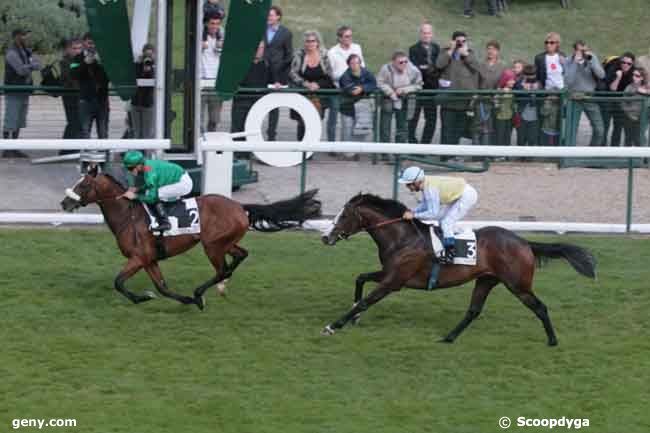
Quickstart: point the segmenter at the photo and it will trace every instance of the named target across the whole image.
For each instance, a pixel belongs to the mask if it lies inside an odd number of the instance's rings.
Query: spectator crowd
[[[563,96],[571,97],[574,119],[585,113],[592,130],[590,145],[595,146],[641,145],[646,132],[640,129],[649,123],[640,117],[647,112],[647,97],[650,93],[648,72],[630,51],[610,58],[600,58],[584,40],[572,41],[569,54],[562,51],[562,39],[558,33],[549,32],[543,40],[543,50],[530,61],[518,60],[509,65],[501,58],[501,43],[493,39],[486,44],[482,59],[472,49],[468,32],[456,30],[445,43],[435,42],[433,25],[425,21],[418,27],[418,40],[407,49],[395,51],[375,75],[367,67],[361,44],[355,41],[353,28],[346,25],[336,29],[337,43],[328,50],[319,31],[311,30],[303,32],[301,46],[294,50],[292,32],[282,24],[283,13],[280,7],[272,6],[268,15],[267,26],[248,71],[232,104],[231,129],[234,133],[243,130],[246,114],[259,95],[246,89],[302,88],[325,121],[328,141],[368,141],[375,126],[374,103],[379,104],[379,137],[382,142],[432,143],[440,119],[440,143],[457,145],[463,137],[477,144],[558,145],[560,140]],[[60,66],[60,85],[74,92],[64,94],[62,100],[67,122],[63,138],[89,138],[94,123],[98,138],[107,138],[109,117],[109,79],[88,33],[85,37],[66,40]],[[206,0],[200,58],[200,70],[203,83],[214,83],[217,77],[224,38],[224,9],[217,0]],[[27,29],[17,29],[12,34],[13,42],[5,54],[5,85],[31,85],[33,72],[43,67],[29,49]],[[153,88],[142,87],[137,90],[129,111],[130,136],[134,138],[153,137]],[[20,129],[24,128],[29,104],[29,92],[5,93],[4,139],[18,138]],[[220,123],[222,102],[216,94],[204,92],[201,101],[201,131],[215,131]],[[136,63],[137,78],[155,78],[155,49],[148,43]],[[266,136],[272,142],[277,136],[279,109],[269,114]],[[302,139],[305,127],[299,115],[291,111],[290,117],[296,121],[296,139]],[[575,143],[578,121],[569,122],[568,139]],[[20,151],[5,152],[4,157],[21,157]],[[465,15],[472,16],[471,2],[466,2]],[[617,92],[601,96],[592,96],[597,91]],[[496,12],[489,1],[490,13]],[[423,120],[420,136],[418,125]]]

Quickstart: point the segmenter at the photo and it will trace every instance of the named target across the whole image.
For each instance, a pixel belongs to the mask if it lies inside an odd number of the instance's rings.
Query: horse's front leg
[[[168,297],[174,299],[179,302],[185,304],[194,304],[195,302],[193,297],[185,296],[172,292],[167,286],[157,262],[152,262],[154,263],[149,264],[145,269],[154,283],[157,289],[163,296]]]
[[[368,296],[355,303],[351,310],[350,310],[338,320],[326,326],[321,333],[323,335],[332,335],[337,330],[344,326],[358,314],[366,310],[371,306],[378,302],[394,290],[399,290],[403,285],[404,281],[397,272],[393,271],[394,272],[387,273],[379,283],[378,287],[367,295]]]
[[[376,282],[380,282],[385,275],[384,271],[376,271],[378,272],[367,273],[361,274],[357,277],[356,282],[353,308],[363,297],[363,287],[366,282],[371,281]],[[359,312],[351,319],[353,324],[357,324],[360,319],[361,313]]]
[[[141,260],[136,257],[131,257],[122,270],[115,279],[114,285],[115,289],[134,303],[137,304],[148,301],[156,297],[150,292],[143,295],[137,295],[126,288],[124,283],[127,280],[138,272],[143,266]]]

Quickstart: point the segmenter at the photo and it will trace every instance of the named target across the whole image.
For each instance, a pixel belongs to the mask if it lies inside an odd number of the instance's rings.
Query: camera
[[[593,57],[592,54],[589,53],[585,51],[583,51],[583,56],[587,61],[591,61]]]
[[[465,44],[461,41],[456,41],[456,49],[460,49]]]
[[[144,66],[153,66],[154,62],[154,59],[150,57],[144,57],[142,62]]]

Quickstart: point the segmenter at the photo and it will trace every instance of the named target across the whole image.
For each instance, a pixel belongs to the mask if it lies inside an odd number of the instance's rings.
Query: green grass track
[[[540,322],[501,285],[493,290],[481,315],[452,346],[436,342],[455,326],[463,316],[470,300],[471,286],[433,292],[405,291],[392,295],[366,312],[359,326],[349,326],[332,337],[320,337],[319,330],[350,307],[356,274],[378,269],[375,247],[367,236],[358,236],[333,248],[322,246],[316,233],[247,234],[243,243],[251,254],[229,282],[227,298],[218,298],[213,289],[206,293],[208,303],[205,312],[162,298],[136,307],[112,289],[113,279],[124,262],[107,230],[0,230],[0,432],[10,431],[14,418],[76,418],[77,428],[52,428],[48,431],[94,433],[294,433],[336,433],[499,432],[498,418],[588,418],[591,426],[584,431],[596,433],[648,433],[650,425],[646,404],[648,399],[650,282],[650,240],[618,237],[571,237],[527,236],[536,240],[572,242],[591,249],[599,260],[599,278],[595,282],[580,277],[566,263],[554,262],[536,273],[536,293],[547,305],[559,338],[559,347],[549,348]],[[184,293],[211,277],[211,268],[200,247],[162,264],[169,286]],[[154,288],[143,271],[128,286],[137,293]],[[549,429],[512,427],[508,431],[541,432]]]

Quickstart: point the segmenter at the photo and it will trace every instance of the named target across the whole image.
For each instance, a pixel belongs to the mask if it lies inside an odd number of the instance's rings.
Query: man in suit
[[[269,84],[276,89],[288,85],[288,75],[293,56],[292,41],[292,33],[285,27],[280,24],[282,17],[282,11],[280,7],[273,5],[270,9],[267,20],[267,27],[264,40],[265,45],[264,50],[264,58],[269,68]],[[275,109],[269,113],[269,121],[267,133],[267,140],[272,141],[276,140],[277,127],[279,116],[279,109]]]
[[[435,65],[440,51],[439,45],[433,42],[433,28],[430,23],[426,22],[420,26],[420,40],[409,49],[409,59],[413,65],[419,69],[422,75],[424,83],[423,89],[429,90],[438,88],[439,72]],[[421,143],[426,144],[430,144],[435,133],[437,113],[437,107],[432,95],[418,99],[413,118],[409,121],[408,130],[409,143],[418,143],[416,136],[416,130],[421,111],[424,109],[425,125],[422,137]]]

